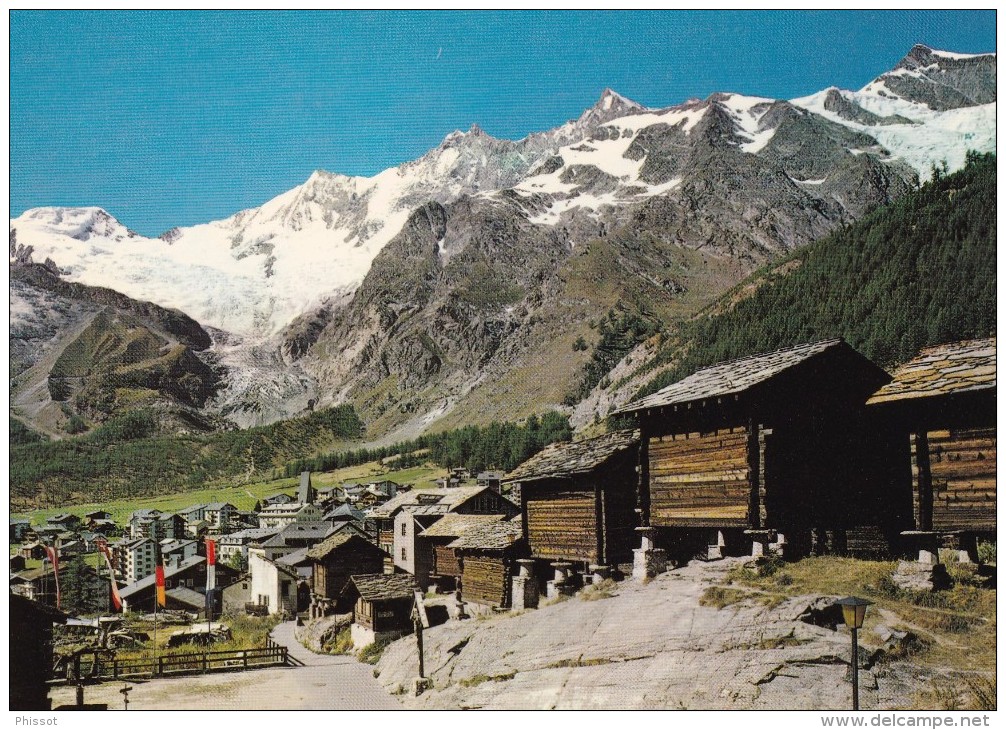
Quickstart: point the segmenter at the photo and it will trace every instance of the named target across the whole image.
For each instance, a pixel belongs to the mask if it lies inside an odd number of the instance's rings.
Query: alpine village
[[[273,317],[252,299],[226,315],[226,302],[189,309],[156,298],[157,279],[145,280],[149,301],[66,253],[76,247],[126,246],[141,238],[99,209],[34,209],[11,221],[10,709],[339,708],[338,687],[358,686],[373,708],[975,710],[996,708],[996,257],[995,54],[969,55],[918,47],[860,92],[832,89],[793,102],[720,94],[665,109],[646,109],[609,90],[576,121],[517,143],[460,131],[396,174],[413,176],[405,214],[388,202],[396,228],[349,296],[329,299],[254,340],[239,323]],[[296,193],[227,225],[283,225],[292,242],[326,208],[329,225],[367,225],[335,176],[318,172]],[[507,154],[527,165],[502,181],[471,170]],[[140,242],[185,247],[200,226]],[[286,267],[280,238],[249,254]],[[314,681],[327,687],[297,706],[290,687]],[[159,706],[153,691],[167,677],[178,694]],[[226,673],[234,699],[207,692]],[[607,170],[613,148],[629,173]]]

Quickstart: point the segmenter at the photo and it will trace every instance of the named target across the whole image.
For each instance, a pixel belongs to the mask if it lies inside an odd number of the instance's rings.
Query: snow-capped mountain
[[[676,176],[657,171],[647,140],[666,126],[687,136],[713,106],[726,110],[732,119],[737,147],[756,156],[769,145],[780,120],[780,102],[731,94],[660,110],[648,110],[606,88],[598,102],[576,120],[516,142],[491,138],[474,125],[469,132],[453,132],[425,156],[365,179],[315,171],[304,184],[260,206],[219,221],[170,231],[157,240],[134,234],[101,209],[30,209],[10,223],[35,250],[37,259],[51,258],[71,281],[106,287],[184,311],[205,324],[245,336],[262,337],[275,333],[327,297],[353,291],[364,278],[375,256],[401,229],[410,212],[427,201],[447,203],[466,195],[513,189],[525,197],[544,193],[548,198],[528,204],[533,222],[556,225],[568,210],[592,211],[667,193],[681,182]],[[966,149],[995,149],[995,55],[963,56],[916,46],[903,62],[857,92],[830,89],[793,101],[793,105],[868,136],[889,152],[888,160],[903,160],[925,177],[932,163],[945,159],[952,169],[962,164]],[[662,154],[663,171],[673,169],[673,154]],[[796,182],[815,186],[815,179]]]
[[[967,150],[990,151],[996,150],[996,54],[969,55],[934,50],[922,45],[917,45],[891,72],[883,74],[858,91],[845,91],[833,87],[809,96],[793,100],[794,104],[835,122],[869,134],[890,151],[893,157],[904,161],[914,167],[924,179],[928,178],[932,164],[946,161],[950,170],[961,168]]]
[[[723,93],[661,109],[648,109],[608,89],[577,119],[517,141],[494,139],[477,127],[452,133],[422,157],[367,178],[316,171],[305,183],[260,206],[219,221],[169,231],[157,239],[136,235],[100,208],[42,208],[27,211],[9,223],[36,263],[48,259],[67,281],[108,288],[183,312],[216,331],[214,354],[229,369],[228,390],[215,406],[231,415],[249,410],[245,423],[272,419],[317,399],[319,405],[365,396],[387,377],[429,395],[407,401],[389,392],[390,402],[408,419],[446,412],[460,399],[534,355],[560,329],[540,330],[562,305],[561,282],[578,276],[574,256],[594,240],[621,247],[611,274],[626,291],[653,286],[650,296],[672,299],[692,287],[710,287],[704,300],[774,254],[806,243],[903,193],[940,161],[959,168],[968,149],[995,150],[995,54],[967,56],[917,46],[896,67],[856,92],[833,88],[790,101]],[[571,321],[583,322],[608,305],[590,294]],[[722,273],[713,286],[699,270],[704,265]]]

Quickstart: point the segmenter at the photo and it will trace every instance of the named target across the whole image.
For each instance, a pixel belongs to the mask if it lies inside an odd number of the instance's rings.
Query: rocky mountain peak
[[[970,54],[936,50],[922,44],[916,44],[907,55],[889,72],[883,74],[865,87],[863,91],[885,96],[893,96],[918,104],[923,104],[935,111],[941,111],[996,102],[996,53]]]

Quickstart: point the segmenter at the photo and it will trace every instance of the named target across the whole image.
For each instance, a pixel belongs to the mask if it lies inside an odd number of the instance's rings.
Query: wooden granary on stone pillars
[[[638,469],[638,508],[643,539],[639,552],[663,548],[675,560],[772,551],[792,557],[815,552],[887,552],[911,513],[910,492],[903,486],[899,466],[891,457],[894,437],[867,412],[866,399],[891,379],[890,375],[838,338],[715,364],[623,407],[618,413],[634,415],[641,434]]]
[[[638,461],[639,433],[631,429],[613,432],[591,439],[550,445],[507,475],[504,481],[516,489],[519,485],[523,534],[537,576],[550,577],[545,586],[546,596],[572,592],[588,576],[606,574],[623,562],[630,560],[636,539],[634,529],[637,524],[635,467]],[[526,564],[518,577],[527,578],[530,572]]]
[[[906,535],[905,553],[918,554],[920,562],[938,562],[938,547],[955,548],[963,562],[977,559],[977,538],[996,539],[996,338],[951,343],[926,349],[895,371],[893,380],[878,390],[868,401],[869,410],[877,412],[896,431],[898,438],[895,457],[904,467],[906,483],[910,480],[913,519]]]

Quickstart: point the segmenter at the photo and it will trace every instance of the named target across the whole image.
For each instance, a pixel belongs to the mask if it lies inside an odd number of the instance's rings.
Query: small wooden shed
[[[506,516],[502,514],[496,515],[485,515],[449,513],[420,532],[419,539],[429,546],[424,550],[432,555],[432,563],[429,573],[430,580],[435,582],[440,590],[453,590],[461,576],[461,564],[456,549],[450,544],[472,530],[482,526],[504,520]]]
[[[894,424],[899,436],[898,458],[910,469],[914,529],[919,531],[989,533],[996,532],[996,338],[951,343],[925,349],[915,358],[897,369],[893,380],[878,390],[868,401],[870,408],[882,414]]]
[[[413,631],[411,614],[415,601],[415,592],[418,587],[411,575],[403,573],[353,575],[343,590],[342,597],[346,604],[354,606],[351,633],[354,646],[359,648],[381,640],[398,638]]]
[[[311,563],[313,572],[312,607],[312,616],[317,617],[336,609],[335,603],[352,575],[376,573],[383,571],[385,553],[381,549],[352,530],[342,530],[307,550],[307,556]]]
[[[783,533],[791,552],[846,550],[849,532],[868,528],[888,541],[898,534],[910,509],[908,492],[899,489],[896,468],[890,463],[894,437],[866,411],[866,399],[889,380],[891,376],[839,338],[797,346],[712,365],[620,409],[619,413],[635,415],[643,436],[639,471],[639,505],[646,525],[663,529],[665,544],[672,549],[693,549],[697,538],[717,534],[720,544],[746,550],[751,540],[769,541],[762,533]]]
[[[506,482],[518,487],[521,497],[522,534],[526,537],[531,556],[540,559],[609,565],[631,560],[634,543],[636,492],[635,469],[638,457],[639,431],[623,430],[586,440],[550,445],[507,475]]]
[[[461,596],[464,601],[490,607],[509,608],[511,604],[511,579],[514,573],[514,561],[526,554],[526,544],[522,536],[522,526],[519,520],[501,520],[480,525],[467,531],[448,545],[458,555],[461,571]]]

